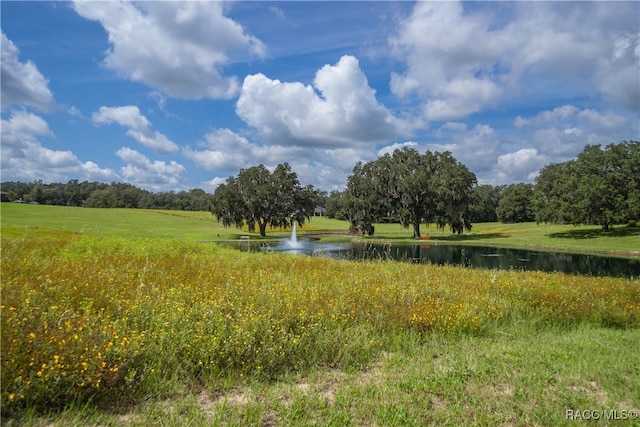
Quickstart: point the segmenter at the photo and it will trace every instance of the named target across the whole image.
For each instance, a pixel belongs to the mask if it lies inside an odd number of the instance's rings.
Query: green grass
[[[247,234],[253,239],[260,239],[259,234],[233,228],[225,228],[208,212],[169,211],[122,209],[99,209],[4,203],[0,207],[3,235],[17,237],[66,232],[102,237],[147,237],[204,241],[235,240]],[[434,226],[421,226],[422,233],[441,243],[467,244],[530,248],[575,252],[596,252],[628,257],[640,257],[640,227],[616,226],[612,232],[604,232],[597,226],[580,226],[525,223],[519,224],[479,223],[473,225],[472,233],[458,236],[438,229]],[[410,231],[397,224],[376,224],[376,234],[372,237],[355,237],[360,240],[392,241],[399,243],[415,243]],[[321,217],[315,217],[298,229],[300,235],[337,232],[347,232],[348,222]],[[267,229],[267,239],[282,239],[290,234],[289,230]],[[355,236],[323,236],[322,240],[350,240]]]

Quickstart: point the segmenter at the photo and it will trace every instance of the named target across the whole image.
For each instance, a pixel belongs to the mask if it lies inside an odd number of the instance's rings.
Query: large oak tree
[[[254,232],[257,224],[261,236],[266,236],[266,226],[285,228],[290,227],[294,221],[301,225],[313,214],[318,198],[318,192],[311,186],[302,187],[299,182],[296,173],[292,171],[289,163],[279,164],[272,173],[263,165],[242,169],[237,177],[231,177],[217,188],[213,196],[212,213],[226,226],[235,226],[239,228],[246,224],[250,232]]]
[[[603,231],[608,231],[611,225],[640,219],[640,141],[631,141],[607,145],[604,149],[599,145],[587,145],[576,159],[567,162],[548,165],[542,169],[537,179],[534,194],[534,203],[537,221],[544,222],[583,224],[601,224]]]
[[[373,234],[373,223],[389,216],[397,220],[406,228],[412,228],[414,238],[420,238],[420,224],[425,223],[434,223],[443,228],[448,224],[453,232],[460,233],[471,228],[471,205],[474,197],[472,189],[476,182],[476,176],[461,164],[448,152],[441,153],[428,151],[422,155],[414,149],[405,147],[365,164],[358,163],[348,181],[346,193],[349,207],[349,216],[353,227],[357,227],[360,231]]]

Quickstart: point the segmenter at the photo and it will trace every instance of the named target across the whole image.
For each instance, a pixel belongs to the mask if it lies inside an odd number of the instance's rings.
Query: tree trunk
[[[417,238],[417,239],[421,238],[420,229],[420,222],[417,222],[413,224],[413,238]]]
[[[260,236],[262,237],[266,237],[266,228],[267,224],[265,220],[265,222],[260,221],[259,224]]]
[[[608,222],[604,222],[606,223],[602,224],[602,231],[606,232],[610,231],[610,227]]]

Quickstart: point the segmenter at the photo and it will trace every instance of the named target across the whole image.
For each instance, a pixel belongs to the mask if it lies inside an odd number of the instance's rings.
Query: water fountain
[[[292,249],[299,249],[303,246],[301,242],[298,242],[297,238],[296,225],[295,220],[293,223],[292,229],[292,233],[290,239],[286,242],[288,247]]]

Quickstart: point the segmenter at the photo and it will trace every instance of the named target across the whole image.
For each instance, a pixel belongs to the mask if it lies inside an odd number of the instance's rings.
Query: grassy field
[[[5,203],[0,206],[1,210],[2,232],[6,237],[64,231],[99,237],[146,237],[208,241],[235,240],[247,234],[253,239],[260,239],[258,234],[232,228],[225,228],[208,212],[198,212],[120,209],[98,209]],[[640,257],[640,227],[616,226],[612,232],[604,233],[596,226],[553,225],[529,223],[518,224],[480,223],[473,226],[472,233],[459,236],[438,229],[434,226],[422,226],[422,233],[441,243],[471,244],[531,248],[576,252],[595,252],[630,257]],[[393,241],[399,243],[413,243],[411,232],[397,224],[376,224],[376,234],[372,237],[359,237],[358,240],[372,240]],[[298,230],[301,235],[333,231],[344,232],[348,230],[348,222],[321,217],[315,217]],[[267,239],[282,239],[290,234],[289,230],[267,229]],[[353,239],[353,236],[325,237],[325,239]]]
[[[640,411],[640,281],[533,272],[497,271],[388,262],[351,262],[275,253],[244,253],[202,242],[236,237],[237,231],[221,228],[208,214],[2,205],[1,380],[2,425],[239,425],[355,425],[359,426],[454,425],[574,425],[566,411],[624,417],[630,426]],[[313,220],[315,230],[329,229],[330,219]],[[380,232],[392,238],[391,226],[382,225]],[[601,425],[614,425],[617,421],[600,419]]]

